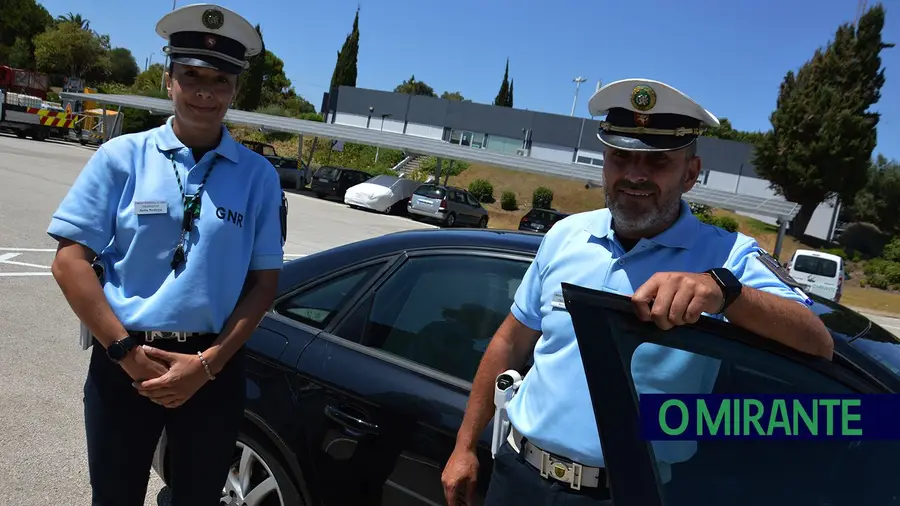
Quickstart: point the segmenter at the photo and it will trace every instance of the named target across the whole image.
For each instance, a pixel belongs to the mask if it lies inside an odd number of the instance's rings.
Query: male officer
[[[260,52],[262,41],[253,26],[238,14],[213,4],[185,6],[166,15],[157,24],[157,33],[168,41],[166,49],[173,62],[165,77],[175,113],[162,128],[113,138],[95,152],[52,217],[48,233],[60,242],[51,271],[73,310],[93,334],[93,349],[84,390],[86,436],[94,506],[138,506],[144,503],[151,459],[164,427],[170,453],[172,503],[176,506],[210,506],[218,504],[231,461],[244,407],[243,345],[272,303],[283,258],[282,195],[277,174],[266,160],[232,139],[222,121],[236,93],[238,75],[248,67],[248,57]],[[92,261],[105,270],[100,284],[92,269]]]
[[[832,341],[822,322],[804,304],[804,300],[757,260],[756,240],[698,222],[681,196],[693,187],[702,168],[694,144],[703,124],[718,125],[717,119],[693,100],[664,83],[642,79],[629,79],[608,84],[596,92],[589,104],[592,116],[604,116],[597,136],[606,147],[603,174],[607,208],[574,215],[557,223],[546,235],[517,292],[510,314],[495,334],[479,367],[454,451],[441,477],[449,505],[463,499],[471,505],[478,463],[474,451],[479,436],[493,415],[494,378],[507,369],[521,369],[533,352],[533,364],[507,409],[512,433],[496,457],[485,505],[595,504],[609,499],[601,447],[571,318],[566,311],[553,307],[563,282],[631,295],[637,317],[665,329],[697,321],[702,313],[724,317],[736,325],[811,354],[831,357]],[[632,369],[637,392],[710,392],[718,371],[718,361],[658,345],[644,345],[634,354]],[[545,453],[563,459],[567,467],[566,480],[572,476],[576,463],[582,465],[580,491],[553,476],[542,478],[539,469]],[[654,445],[662,464],[686,461],[693,453],[693,445]],[[666,465],[660,465],[664,480],[668,479]]]

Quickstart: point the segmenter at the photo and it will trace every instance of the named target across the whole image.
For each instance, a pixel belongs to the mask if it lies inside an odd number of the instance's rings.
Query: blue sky
[[[599,80],[605,83],[628,77],[644,77],[664,81],[685,92],[719,117],[727,117],[737,129],[768,130],[769,116],[776,104],[778,89],[786,71],[798,68],[832,37],[839,23],[853,20],[858,2],[851,0],[648,0],[638,1],[560,0],[455,0],[451,2],[427,0],[223,0],[219,3],[261,25],[267,47],[284,60],[286,72],[298,93],[319,108],[333,70],[337,53],[349,31],[357,4],[361,7],[358,87],[389,90],[413,74],[438,92],[457,91],[476,102],[491,103],[499,88],[506,58],[510,58],[510,74],[515,80],[515,107],[569,115],[575,91],[573,77],[584,76],[575,115],[587,116],[587,103]],[[109,34],[113,45],[130,48],[142,69],[147,58],[160,63],[163,40],[154,33],[156,21],[172,8],[171,0],[42,0],[52,16],[74,12],[88,18],[96,31]],[[887,16],[884,39],[899,46],[882,52],[887,81],[876,109],[881,113],[876,152],[900,159],[900,0],[886,0]],[[176,0],[181,7],[190,0]]]

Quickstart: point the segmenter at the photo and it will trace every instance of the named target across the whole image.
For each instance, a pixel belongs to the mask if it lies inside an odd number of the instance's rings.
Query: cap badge
[[[638,85],[633,90],[631,96],[631,102],[634,108],[643,111],[647,111],[653,108],[656,104],[657,97],[655,91],[650,86],[644,85]]]
[[[207,35],[204,39],[205,46],[209,49],[211,49],[215,46],[217,41],[215,37],[211,35]]]
[[[222,27],[224,23],[224,17],[223,13],[219,10],[215,9],[208,9],[203,13],[202,20],[204,26],[209,29],[214,30],[218,29]]]
[[[650,115],[646,114],[638,113],[634,113],[634,121],[636,125],[640,127],[645,127],[649,125],[650,119]]]

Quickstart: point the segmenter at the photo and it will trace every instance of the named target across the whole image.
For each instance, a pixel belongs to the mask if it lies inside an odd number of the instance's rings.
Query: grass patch
[[[857,286],[844,286],[841,302],[842,305],[856,307],[862,309],[871,309],[896,315],[900,315],[900,294],[877,289]]]
[[[485,179],[493,185],[495,202],[483,205],[489,212],[489,228],[512,230],[517,230],[520,219],[530,210],[534,190],[541,186],[551,189],[554,194],[551,207],[565,213],[576,213],[606,207],[602,188],[585,189],[583,182],[476,164],[470,164],[469,168],[458,175],[449,178],[448,184],[467,189],[472,181],[479,179]],[[501,195],[505,190],[515,193],[518,209],[510,211],[501,209]]]

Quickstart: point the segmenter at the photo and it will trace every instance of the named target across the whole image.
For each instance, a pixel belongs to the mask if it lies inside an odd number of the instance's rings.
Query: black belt
[[[188,338],[194,337],[198,337],[212,334],[204,332],[189,332],[167,331],[128,331],[130,336],[146,342],[152,342],[157,339],[170,340],[176,340],[179,342],[186,342]]]

